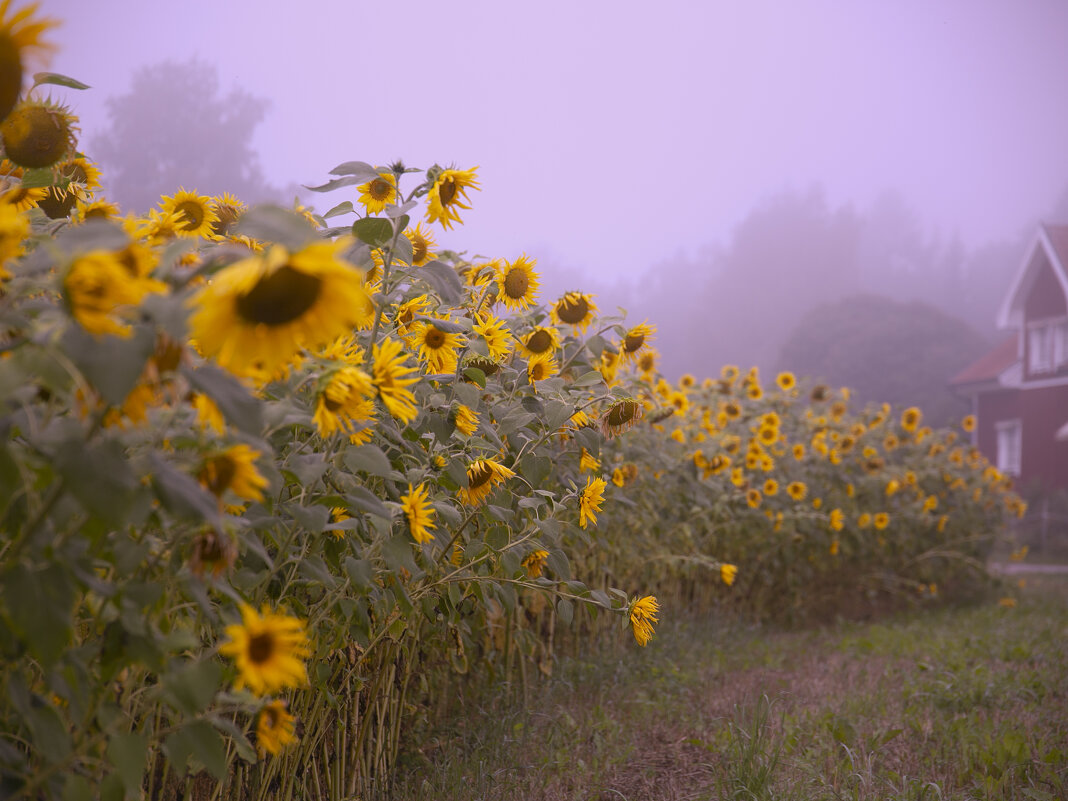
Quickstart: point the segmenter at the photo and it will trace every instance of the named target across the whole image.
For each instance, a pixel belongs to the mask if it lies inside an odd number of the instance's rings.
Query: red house
[[[953,377],[949,385],[959,395],[970,398],[977,425],[972,434],[973,443],[1002,472],[1015,476],[1020,489],[1068,489],[1068,225],[1043,225],[1023,261],[1004,300],[997,320],[999,327],[1013,332],[1010,338]]]

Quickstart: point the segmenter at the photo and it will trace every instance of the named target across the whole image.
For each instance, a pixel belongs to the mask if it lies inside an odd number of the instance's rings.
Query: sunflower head
[[[382,172],[374,179],[358,186],[357,189],[360,193],[358,200],[366,209],[369,214],[379,214],[389,205],[395,202],[397,195],[397,189],[396,176],[391,172]]]
[[[428,193],[427,218],[429,222],[440,222],[444,229],[450,229],[453,223],[463,223],[458,210],[471,208],[463,201],[468,201],[467,189],[480,189],[476,177],[478,166],[467,170],[431,168],[427,175],[433,183]]]
[[[26,168],[38,168],[49,167],[72,156],[74,152],[78,119],[65,107],[46,100],[30,99],[22,102],[0,123],[0,136],[6,157],[16,165]]]
[[[504,262],[499,266],[496,278],[498,291],[497,299],[513,310],[522,310],[530,307],[536,300],[536,296],[539,285],[538,275],[533,269],[536,261],[523,256],[511,263]]]
[[[220,221],[211,198],[181,188],[171,197],[164,196],[161,200],[162,213],[174,216],[176,231],[179,236],[195,238],[212,235],[214,228]]]
[[[647,596],[634,599],[629,606],[628,615],[636,642],[643,647],[647,645],[654,635],[654,624],[659,622],[658,614],[660,609],[657,599],[653,596]]]
[[[241,604],[242,623],[227,626],[226,631],[229,641],[219,646],[219,653],[234,658],[239,674],[235,687],[239,689],[247,685],[253,693],[261,696],[274,693],[288,687],[299,688],[309,684],[304,660],[312,654],[303,620],[271,611],[265,605],[261,614],[248,605]]]
[[[228,235],[247,208],[246,204],[230,193],[225,193],[221,196],[215,196],[210,199],[210,206],[217,218],[211,228],[211,234],[220,237]]]
[[[546,550],[538,549],[531,552],[522,560],[521,565],[526,571],[529,578],[537,578],[541,576],[547,559],[550,553]]]
[[[538,382],[556,375],[558,371],[558,365],[555,359],[551,355],[543,354],[529,360],[527,372],[529,384],[534,385]]]
[[[40,35],[59,23],[54,19],[37,17],[38,3],[31,3],[12,13],[9,12],[10,0],[4,0],[0,5],[0,119],[6,117],[15,105],[20,94],[24,69],[31,60],[45,54],[54,49],[52,44],[40,41]]]
[[[555,327],[545,327],[539,326],[520,340],[520,351],[529,358],[533,358],[551,354],[561,346],[560,334]]]
[[[567,293],[554,303],[551,309],[551,317],[555,323],[569,325],[579,331],[584,332],[593,321],[598,311],[591,295],[575,291]]]
[[[620,345],[620,352],[624,361],[628,361],[635,358],[642,349],[651,339],[656,330],[655,327],[645,322],[628,330]]]
[[[461,499],[466,505],[478,505],[487,498],[494,487],[515,475],[513,471],[492,459],[480,459],[470,464],[466,471],[467,487],[462,487],[458,493]]]
[[[270,484],[256,469],[255,462],[261,454],[244,444],[238,444],[207,458],[202,465],[199,475],[200,482],[220,499],[228,489],[239,497],[249,500],[260,501],[264,498],[262,490]]]
[[[601,431],[607,437],[616,436],[629,429],[640,420],[644,412],[644,407],[639,401],[632,399],[625,399],[616,402],[606,410],[601,420]]]
[[[904,430],[910,432],[914,432],[922,419],[922,411],[917,407],[908,407],[902,414],[901,421],[901,425]]]
[[[405,228],[404,234],[412,245],[412,258],[411,265],[416,267],[424,265],[436,258],[436,254],[431,251],[436,244],[429,230],[424,229],[422,223],[418,223],[413,227]]]
[[[275,700],[264,705],[257,716],[256,721],[256,747],[261,757],[267,754],[277,755],[288,745],[296,740],[296,719],[287,711],[285,701]]]
[[[234,540],[229,536],[210,528],[196,537],[189,563],[190,571],[201,579],[206,573],[210,573],[213,578],[217,578],[231,568],[236,561],[237,553],[237,546]]]

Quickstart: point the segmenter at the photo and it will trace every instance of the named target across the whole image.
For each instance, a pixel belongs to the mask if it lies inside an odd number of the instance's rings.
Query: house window
[[[1007,475],[1019,476],[1021,469],[1022,445],[1022,425],[1019,419],[995,423],[997,438],[997,467],[999,471]]]
[[[1059,369],[1068,364],[1068,322],[1062,322],[1052,326],[1052,357],[1054,369]]]
[[[1028,366],[1031,373],[1047,372],[1053,370],[1053,327],[1048,325],[1033,326],[1029,331],[1029,351]]]

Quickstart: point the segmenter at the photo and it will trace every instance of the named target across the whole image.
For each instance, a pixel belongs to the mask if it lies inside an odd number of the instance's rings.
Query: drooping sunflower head
[[[234,658],[239,674],[235,686],[239,689],[246,686],[258,696],[272,694],[288,687],[305,687],[309,681],[304,661],[311,653],[304,621],[288,615],[272,612],[265,604],[261,614],[247,604],[241,604],[242,623],[227,626],[226,635],[231,639],[219,647],[219,653]]]
[[[321,436],[325,438],[338,431],[351,434],[359,428],[358,424],[366,423],[374,417],[374,391],[370,376],[357,366],[346,364],[323,377],[316,395],[316,410],[313,418]]]
[[[520,340],[520,351],[529,358],[553,354],[560,346],[561,341],[559,331],[554,327],[539,326]]]
[[[644,413],[644,407],[639,401],[632,399],[623,399],[610,406],[601,418],[601,431],[607,437],[616,436],[629,429],[641,419]]]
[[[510,310],[522,310],[530,307],[535,303],[539,282],[538,275],[533,269],[536,261],[523,256],[511,263],[504,262],[499,266],[496,278],[498,290],[497,299],[505,304]]]
[[[531,552],[522,560],[521,565],[526,571],[529,578],[537,578],[541,576],[543,572],[544,566],[549,555],[548,550],[538,549]]]
[[[625,361],[633,360],[652,338],[656,328],[645,321],[627,331],[620,345],[621,358]]]
[[[473,327],[474,332],[481,337],[491,358],[496,360],[505,359],[512,351],[512,335],[504,321],[491,314],[476,315],[476,321]]]
[[[477,505],[486,499],[495,487],[515,475],[513,471],[492,459],[480,459],[470,464],[466,469],[467,486],[459,489],[458,494],[462,502],[468,505]]]
[[[395,202],[397,195],[397,189],[396,176],[391,172],[380,172],[377,177],[365,183],[359,185],[357,189],[360,193],[357,201],[364,206],[369,214],[379,214],[388,206]]]
[[[256,719],[256,747],[261,757],[267,754],[277,755],[288,745],[296,741],[296,719],[287,711],[285,701],[275,700],[263,705]]]
[[[405,228],[404,233],[412,245],[412,260],[411,265],[416,267],[424,265],[436,258],[436,254],[431,251],[436,244],[430,232],[422,227],[422,223],[418,223],[413,227]]]
[[[210,198],[210,208],[215,213],[217,220],[211,225],[211,232],[214,236],[221,237],[228,235],[247,208],[246,204],[235,196],[227,192],[220,196],[214,196]]]
[[[596,524],[597,520],[596,513],[600,512],[604,498],[603,494],[607,484],[604,479],[591,476],[587,478],[587,484],[582,490],[579,496],[580,527],[584,529],[591,523]]]
[[[543,355],[532,358],[528,361],[527,375],[529,383],[533,385],[540,381],[551,377],[558,372],[558,365],[555,359],[550,355]]]
[[[38,206],[50,219],[63,219],[68,217],[78,201],[88,201],[96,190],[100,188],[100,171],[98,167],[83,156],[79,155],[53,166],[54,185],[48,187],[45,197],[38,202]]]
[[[261,453],[244,444],[237,444],[223,451],[211,455],[203,462],[199,475],[200,482],[212,493],[221,498],[227,490],[246,500],[263,501],[263,489],[269,486],[268,480],[260,474],[254,465]]]
[[[409,526],[409,530],[413,538],[417,543],[424,544],[432,541],[434,537],[431,532],[436,526],[434,520],[436,512],[428,500],[429,491],[424,482],[417,487],[408,484],[408,493],[401,498],[401,505]]]
[[[634,637],[639,646],[645,647],[655,634],[654,625],[659,622],[658,614],[660,609],[657,599],[653,596],[647,596],[634,599],[629,606],[628,614],[632,627]]]
[[[551,309],[551,316],[554,322],[561,325],[565,324],[573,327],[577,331],[584,332],[593,321],[598,313],[598,307],[594,304],[592,295],[575,291],[566,293],[554,303]]]
[[[471,436],[476,432],[479,422],[478,413],[474,411],[467,406],[462,404],[457,404],[456,408],[452,411],[450,417],[457,430],[467,436]]]
[[[415,402],[414,393],[407,387],[418,382],[419,378],[416,369],[407,364],[408,355],[404,350],[402,343],[393,339],[386,339],[374,345],[373,354],[373,382],[379,397],[391,415],[404,424],[409,423],[417,417],[419,409]]]
[[[31,3],[11,14],[11,0],[3,0],[0,4],[0,119],[6,117],[15,105],[20,94],[24,69],[35,59],[39,59],[55,48],[50,43],[42,42],[40,38],[43,33],[59,23],[54,19],[36,17],[39,3]]]
[[[14,108],[0,124],[0,137],[6,158],[22,168],[38,168],[49,167],[73,156],[78,128],[78,120],[67,107],[59,105],[47,100],[27,99]]]
[[[210,572],[212,578],[217,578],[230,569],[236,561],[238,551],[236,542],[231,536],[219,532],[214,529],[209,529],[196,536],[189,562],[190,571],[199,578]]]
[[[439,170],[435,177],[433,168],[430,172],[433,182],[428,194],[427,221],[432,222],[440,222],[444,229],[451,229],[453,223],[463,224],[458,210],[472,208],[463,201],[469,201],[467,189],[480,189],[476,177],[478,166],[467,170],[447,169]]]
[[[824,384],[817,384],[812,389],[810,395],[811,401],[816,403],[823,402],[829,399],[830,395],[830,388]]]

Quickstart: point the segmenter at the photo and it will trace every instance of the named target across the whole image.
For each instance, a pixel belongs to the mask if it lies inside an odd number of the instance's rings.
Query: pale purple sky
[[[131,73],[148,64],[195,57],[218,65],[223,93],[237,86],[272,102],[255,140],[265,174],[274,184],[318,184],[341,161],[478,166],[482,185],[463,228],[440,234],[438,245],[511,259],[525,252],[568,268],[632,278],[673,254],[725,239],[756,203],[782,190],[821,183],[831,204],[854,202],[862,209],[884,189],[897,189],[934,230],[973,246],[1011,235],[1049,209],[1068,183],[1068,4],[1065,0],[872,0],[709,0],[645,2],[515,2],[220,0],[42,0],[41,10],[66,22],[51,38],[61,47],[50,67],[93,85],[88,92],[55,91],[80,114],[86,141],[107,126],[104,100],[129,90]],[[343,191],[317,197],[320,212],[353,195]]]

